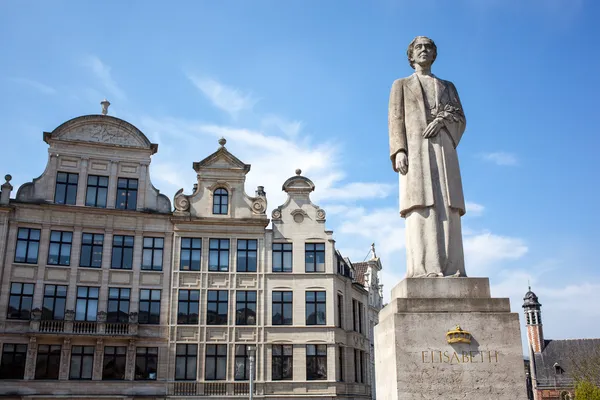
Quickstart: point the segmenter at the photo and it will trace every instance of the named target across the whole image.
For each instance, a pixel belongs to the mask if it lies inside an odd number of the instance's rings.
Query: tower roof
[[[538,298],[536,294],[532,291],[530,286],[529,289],[527,293],[525,294],[523,308],[536,307],[540,307],[541,305],[538,300]]]

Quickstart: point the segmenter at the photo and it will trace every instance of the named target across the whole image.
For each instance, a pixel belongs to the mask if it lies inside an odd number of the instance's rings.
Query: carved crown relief
[[[102,143],[113,144],[125,146],[144,147],[144,143],[143,143],[128,132],[118,129],[114,127],[97,124],[93,124],[84,126],[61,135],[61,139],[71,140],[88,141]]]

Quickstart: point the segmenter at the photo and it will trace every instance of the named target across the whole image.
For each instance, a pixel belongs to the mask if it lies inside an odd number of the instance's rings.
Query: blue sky
[[[166,2],[106,0],[102,2],[52,1],[0,2],[0,124],[2,143],[0,173],[12,173],[15,188],[41,174],[47,159],[47,147],[41,134],[78,115],[98,113],[104,96],[112,102],[109,113],[137,125],[160,148],[151,165],[152,183],[171,198],[181,186],[189,194],[196,177],[191,165],[217,150],[217,138],[226,136],[228,150],[253,167],[247,179],[247,193],[264,184],[271,209],[284,202],[281,184],[299,168],[318,185],[312,199],[328,212],[328,229],[334,229],[338,247],[354,261],[363,261],[373,240],[383,261],[386,297],[405,272],[403,220],[398,217],[397,177],[388,159],[387,104],[392,80],[412,74],[404,52],[414,35],[430,35],[438,44],[438,56],[433,73],[456,84],[467,116],[467,130],[458,149],[469,213],[463,219],[467,274],[491,277],[493,296],[511,296],[513,309],[518,313],[529,281],[543,304],[547,338],[600,337],[600,284],[598,268],[598,149],[600,145],[596,100],[600,86],[597,19],[600,3],[589,0],[323,1],[222,1]]]

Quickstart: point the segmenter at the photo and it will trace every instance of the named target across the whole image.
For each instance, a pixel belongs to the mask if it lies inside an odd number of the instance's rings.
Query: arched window
[[[228,196],[228,191],[223,188],[219,188],[214,191],[213,202],[213,214],[225,215],[228,214],[228,203],[229,205]]]

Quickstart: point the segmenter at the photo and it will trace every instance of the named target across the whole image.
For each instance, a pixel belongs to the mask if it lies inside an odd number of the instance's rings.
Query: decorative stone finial
[[[10,182],[10,181],[12,178],[13,177],[9,174],[5,175],[5,177],[6,183]]]
[[[111,103],[105,98],[104,100],[100,102],[100,103],[102,107],[102,115],[107,115],[108,111],[108,107],[109,107]]]
[[[224,147],[227,142],[225,138],[223,137],[221,137],[218,141],[219,145],[222,147]]]
[[[295,171],[296,175],[300,176],[302,172],[302,170],[300,169],[296,169]]]

